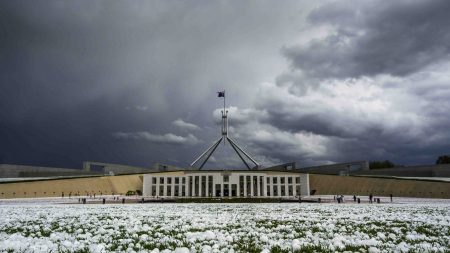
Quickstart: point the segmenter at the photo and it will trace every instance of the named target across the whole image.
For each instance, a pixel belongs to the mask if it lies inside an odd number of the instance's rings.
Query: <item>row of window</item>
[[[252,192],[248,183],[246,188],[241,186],[238,191],[237,184],[215,184],[214,190],[211,183],[207,189],[204,185],[197,185],[193,188],[188,188],[188,192],[185,185],[180,186],[178,185],[173,186],[173,195],[172,192],[172,186],[168,185],[160,185],[158,189],[156,185],[152,185],[151,195],[156,197],[161,196],[172,196],[183,197],[187,196],[202,197],[234,197],[239,196],[243,197],[248,196],[264,196],[264,190],[262,186],[258,189],[257,185]],[[294,185],[279,185],[273,186],[267,185],[266,190],[266,196],[270,197],[271,196],[277,197],[280,196],[294,196]],[[296,192],[295,196],[298,196],[300,193],[300,185],[296,185],[295,188]],[[243,190],[247,188],[247,191]],[[166,189],[166,192],[163,190]]]
[[[180,184],[180,178],[181,180],[181,184],[185,184],[187,177],[152,177],[152,184],[157,184],[159,178],[159,184],[165,184],[165,180],[167,179],[166,184],[172,184],[173,181],[175,185],[176,184]],[[286,183],[286,178],[288,184],[293,184],[294,177],[270,177],[266,176],[266,180],[267,184],[278,184],[279,181],[282,185]],[[262,183],[264,176],[251,176],[249,175],[247,176],[239,176],[239,183],[244,182],[244,177],[248,183],[253,178],[254,183],[258,182],[258,177],[260,182]],[[202,182],[206,182],[206,176],[188,176],[191,181],[193,177],[196,184],[201,179]],[[223,182],[229,182],[229,175],[223,175]],[[300,177],[295,177],[295,183],[300,185]],[[208,182],[213,182],[213,176],[208,176]]]

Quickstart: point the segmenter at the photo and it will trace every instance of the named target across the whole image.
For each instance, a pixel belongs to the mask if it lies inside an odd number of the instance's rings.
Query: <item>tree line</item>
[[[369,164],[369,168],[372,169],[381,169],[399,167],[405,167],[402,165],[394,164],[394,163],[388,160],[383,160],[385,161],[371,161]],[[450,164],[450,155],[442,155],[437,158],[436,163],[437,165],[442,164]]]

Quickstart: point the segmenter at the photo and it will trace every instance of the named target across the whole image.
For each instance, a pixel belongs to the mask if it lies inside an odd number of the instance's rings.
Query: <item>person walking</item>
[[[390,201],[393,202],[393,194],[391,192],[390,197]]]
[[[369,202],[372,203],[373,199],[373,197],[372,192],[369,196]]]

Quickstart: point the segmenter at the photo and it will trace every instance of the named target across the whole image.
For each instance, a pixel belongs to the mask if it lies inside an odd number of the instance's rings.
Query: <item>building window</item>
[[[171,190],[171,186],[169,185],[167,185],[167,192],[166,196],[171,196],[172,194]]]
[[[278,186],[274,186],[273,189],[273,196],[276,196],[274,197],[278,196]]]
[[[253,196],[258,196],[258,176],[253,176]]]
[[[206,196],[206,176],[202,176],[201,179],[201,196],[204,197]]]
[[[209,197],[213,196],[213,176],[208,176],[208,195]]]
[[[156,185],[152,185],[152,191],[151,195],[154,196],[156,196]]]
[[[189,196],[193,196],[193,188],[192,190],[193,177],[191,176],[189,176],[189,183],[188,181],[189,185],[188,187],[189,191]]]
[[[167,184],[172,184],[172,177],[168,177],[167,180]]]
[[[182,185],[182,195],[183,197],[186,196],[186,192],[185,189],[186,189],[185,185]]]
[[[219,197],[221,196],[221,184],[216,184],[215,187],[216,191],[216,195],[214,196]]]
[[[242,176],[239,176],[239,196],[244,196],[244,176],[240,175]]]
[[[236,195],[237,193],[237,184],[232,184],[231,187],[231,196],[234,197],[238,195]]]
[[[296,185],[296,195],[299,196],[301,195],[300,186],[301,185]]]
[[[229,197],[229,184],[225,184],[223,185],[224,189],[224,195],[223,193],[224,197]]]
[[[267,196],[271,196],[270,191],[270,187],[271,186],[267,185]]]
[[[246,176],[246,184],[247,196],[251,196],[251,176]]]
[[[298,184],[300,184],[300,177],[296,177],[295,179],[295,183]]]
[[[281,184],[285,184],[285,177],[280,177],[280,182]]]
[[[273,184],[277,184],[278,182],[278,177],[273,177]]]
[[[174,196],[180,196],[179,193],[179,185],[175,185]]]
[[[179,177],[175,177],[175,184],[179,184]]]
[[[164,177],[160,177],[160,184],[164,184]]]
[[[270,177],[266,177],[266,183],[269,184],[270,184]]]
[[[293,178],[292,177],[288,177],[288,184],[292,184],[293,182]]]
[[[289,196],[293,196],[293,187],[294,186],[290,185],[288,187],[288,194]]]
[[[199,196],[199,176],[195,176],[194,179],[194,186],[195,196]]]
[[[263,176],[260,176],[260,178],[259,182],[260,186],[259,187],[260,191],[259,195],[262,196],[263,196],[264,189],[263,184],[264,180]]]
[[[286,194],[285,189],[285,185],[281,185],[281,196],[285,196],[285,192]]]
[[[227,183],[228,181],[229,183],[229,175],[223,175],[223,182]]]
[[[156,184],[157,182],[157,178],[156,177],[152,177],[152,184]]]
[[[160,185],[159,190],[159,196],[164,196],[164,186]]]
[[[186,182],[186,178],[184,177],[182,177],[182,184],[185,184]]]

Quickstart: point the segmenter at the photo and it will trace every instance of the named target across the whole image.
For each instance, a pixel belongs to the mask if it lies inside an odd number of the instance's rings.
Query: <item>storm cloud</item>
[[[220,119],[222,103],[215,92],[225,89],[230,121],[230,135],[264,166],[296,160],[301,166],[353,160],[389,159],[402,164],[432,163],[438,155],[448,153],[450,149],[449,119],[450,103],[449,51],[450,22],[446,15],[450,10],[449,1],[371,1],[260,1],[256,2],[202,1],[198,2],[142,1],[125,2],[117,1],[36,1],[32,6],[25,1],[0,2],[0,140],[0,162],[68,167],[80,167],[83,160],[150,166],[156,162],[186,166],[220,136]],[[221,145],[207,167],[243,167],[229,146]]]
[[[386,74],[398,76],[405,76],[418,71],[430,65],[442,63],[447,60],[450,54],[450,46],[448,42],[450,38],[450,19],[448,19],[449,2],[440,0],[422,1],[401,0],[393,2],[379,1],[337,1],[312,11],[307,19],[315,26],[328,26],[334,31],[321,39],[311,41],[305,46],[284,48],[284,54],[292,63],[293,68],[299,69],[310,76],[325,78],[345,78]]]

